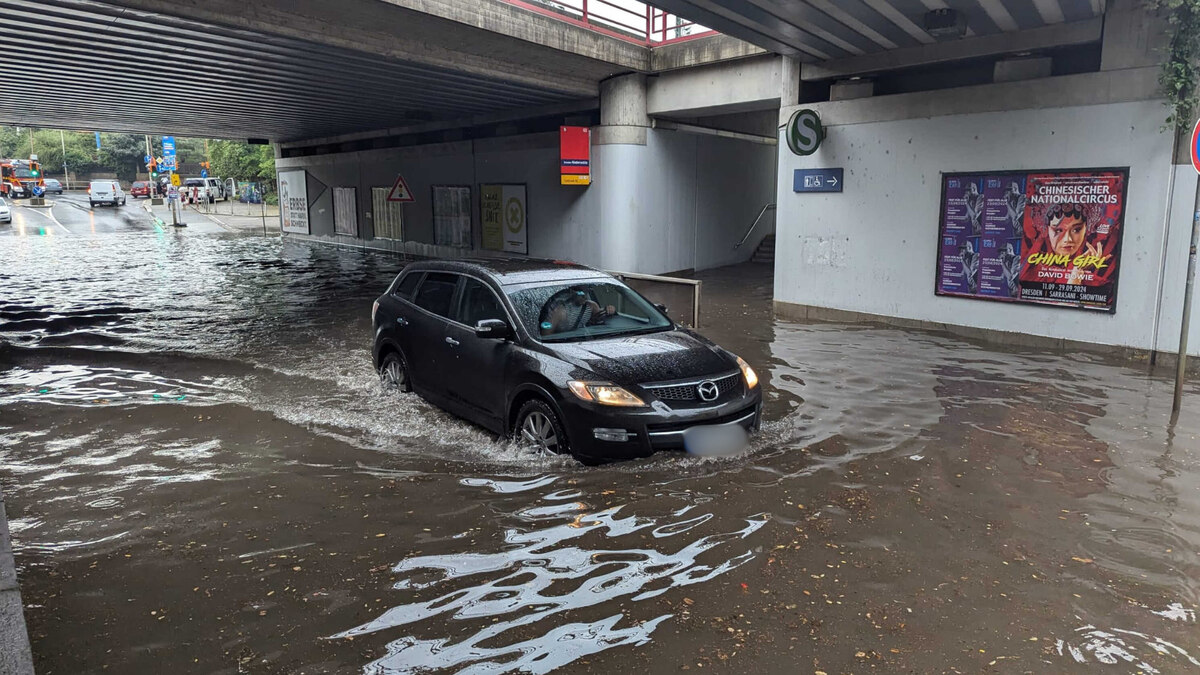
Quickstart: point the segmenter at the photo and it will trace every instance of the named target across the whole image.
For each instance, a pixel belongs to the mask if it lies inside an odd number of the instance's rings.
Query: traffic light
[[[156,170],[151,169],[150,173],[150,177],[153,179],[157,178],[158,174]]]
[[[35,178],[39,176],[39,171],[36,169],[32,169],[30,173],[31,176]]]

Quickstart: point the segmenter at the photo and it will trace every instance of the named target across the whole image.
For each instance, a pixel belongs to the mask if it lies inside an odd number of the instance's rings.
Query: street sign
[[[1200,174],[1200,120],[1198,120],[1195,126],[1191,137],[1190,150],[1191,162],[1196,171]]]
[[[179,174],[171,174],[170,181],[172,186],[177,187],[181,185],[181,180]]]
[[[206,178],[208,177],[208,173],[207,169],[202,169],[200,173],[202,178]]]
[[[395,182],[387,197],[387,201],[392,202],[414,202],[415,200],[412,193],[402,175],[398,174]]]
[[[794,173],[793,192],[834,192],[839,193],[843,191],[843,168],[829,168],[827,169],[796,169]]]
[[[796,155],[807,156],[816,152],[825,137],[825,130],[817,112],[810,109],[801,109],[793,113],[785,129],[786,138],[789,149]]]
[[[151,159],[150,155],[144,155],[144,164],[149,164]]]

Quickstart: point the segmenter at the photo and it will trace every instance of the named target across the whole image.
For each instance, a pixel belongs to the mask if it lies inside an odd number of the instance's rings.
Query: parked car
[[[210,203],[220,200],[228,199],[226,188],[220,179],[210,177],[206,178],[195,177],[185,179],[182,184],[181,190],[185,196],[184,198],[190,201],[206,201]]]
[[[682,449],[698,440],[730,438],[759,426],[762,397],[756,373],[746,362],[691,330],[675,325],[665,311],[610,275],[578,264],[530,259],[491,259],[411,262],[373,306],[374,363],[386,387],[415,392],[436,405],[542,453],[569,453],[586,462],[647,456],[657,450]]]
[[[152,186],[150,182],[146,181],[136,181],[132,183],[129,194],[136,199],[140,197],[151,197]]]
[[[12,223],[12,213],[11,208],[7,201],[2,197],[0,197],[0,222],[5,223]]]
[[[110,179],[103,179],[101,180],[93,180],[89,183],[88,192],[90,206],[94,208],[97,203],[109,203],[114,206],[126,204],[126,196],[118,181]]]
[[[53,193],[59,195],[63,194],[63,186],[59,180],[51,178],[44,178],[43,182],[44,184],[44,193],[49,194]]]

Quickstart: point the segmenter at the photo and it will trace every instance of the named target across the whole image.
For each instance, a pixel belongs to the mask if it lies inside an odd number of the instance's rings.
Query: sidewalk
[[[197,213],[231,230],[253,232],[270,235],[280,234],[278,205],[251,204],[232,201],[222,201],[211,204],[188,205],[187,211]]]
[[[179,214],[179,220],[187,226],[178,229],[201,234],[236,231],[256,231],[261,235],[264,230],[264,219],[259,217],[206,214],[202,205],[199,209],[194,205],[184,205]],[[160,205],[153,205],[149,199],[142,201],[141,205],[160,227],[174,229],[171,211],[166,201]],[[271,225],[278,221],[278,217],[266,216],[266,232],[271,232]],[[224,205],[219,202],[218,207]]]
[[[23,609],[12,552],[9,532],[2,495],[0,495],[0,673],[7,675],[33,675],[32,655],[23,613]]]

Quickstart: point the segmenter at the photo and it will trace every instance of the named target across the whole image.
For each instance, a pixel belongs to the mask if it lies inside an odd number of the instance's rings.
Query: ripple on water
[[[623,505],[592,511],[580,503],[569,502],[521,509],[513,516],[535,529],[506,529],[503,546],[492,552],[466,551],[446,554],[413,556],[396,564],[392,571],[400,577],[393,587],[409,596],[425,596],[393,607],[372,620],[331,636],[332,640],[400,630],[403,634],[388,641],[385,655],[365,666],[364,672],[382,674],[412,673],[428,669],[451,669],[461,672],[546,672],[602,650],[646,643],[658,625],[673,615],[655,613],[649,604],[650,616],[638,616],[641,602],[689,585],[708,582],[754,559],[754,550],[738,545],[769,522],[765,513],[746,517],[739,528],[702,534],[696,530],[713,522],[713,513],[686,515],[692,504],[659,519],[638,515],[622,516]],[[554,476],[539,476],[526,479],[462,479],[464,484],[511,496],[552,486]],[[562,621],[566,613],[599,615],[591,621]],[[626,600],[634,604],[614,615],[611,609]],[[543,497],[556,500],[561,492],[547,492]],[[653,540],[640,537],[643,532],[653,533]],[[437,627],[449,621],[459,626]]]

